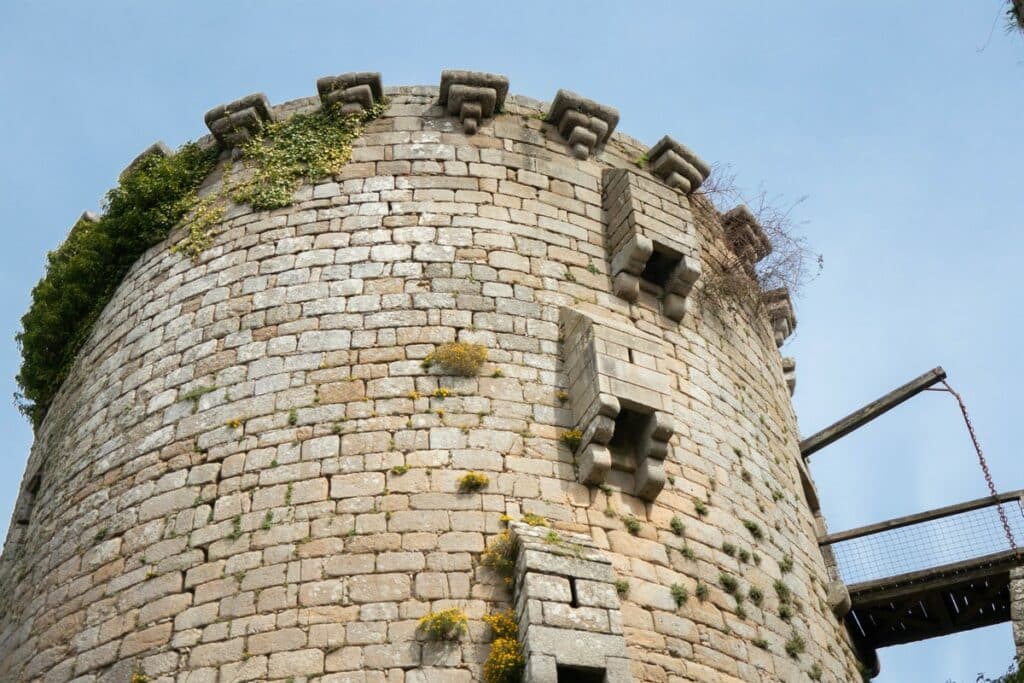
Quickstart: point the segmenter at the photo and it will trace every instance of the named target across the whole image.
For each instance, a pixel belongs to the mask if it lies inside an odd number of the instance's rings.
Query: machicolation
[[[212,683],[255,681],[339,683],[852,681],[873,666],[873,652],[858,651],[842,619],[850,598],[816,539],[824,530],[790,402],[796,366],[777,351],[797,325],[787,291],[764,292],[763,305],[709,306],[699,297],[705,273],[738,259],[749,276],[771,246],[746,208],[719,215],[699,190],[712,170],[693,151],[666,135],[651,148],[618,132],[618,110],[560,89],[550,105],[509,93],[506,77],[446,70],[438,87],[383,87],[379,73],[346,74],[317,80],[317,96],[274,106],[260,93],[214,108],[205,116],[211,135],[176,153],[156,142],[123,171],[121,197],[167,219],[142,240],[124,241],[116,281],[91,293],[50,333],[44,316],[27,317],[23,345],[40,379],[26,395],[38,428],[0,564],[0,681]],[[113,199],[105,215],[85,214],[68,238],[78,244],[118,233],[121,207]],[[46,277],[71,277],[96,265],[58,250]],[[138,187],[146,173],[175,180],[173,197]],[[61,332],[61,347],[36,342]],[[44,280],[35,301],[51,300]],[[189,154],[188,172],[171,172]]]

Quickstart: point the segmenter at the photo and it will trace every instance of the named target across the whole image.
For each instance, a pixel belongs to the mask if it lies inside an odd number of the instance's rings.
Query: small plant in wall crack
[[[676,583],[671,586],[670,590],[677,607],[682,607],[687,601],[689,597],[689,592],[683,585]]]
[[[451,342],[440,346],[421,363],[425,368],[429,368],[436,364],[452,375],[468,377],[478,375],[488,356],[488,351],[486,347],[480,344],[457,342]]]
[[[566,430],[561,435],[559,439],[571,449],[575,451],[579,446],[582,440],[582,432],[578,429]]]
[[[525,663],[518,639],[518,627],[513,609],[485,615],[482,620],[492,629],[493,637],[488,655],[483,667],[484,683],[518,683]]]
[[[483,474],[475,472],[469,472],[461,477],[458,481],[458,487],[459,491],[465,493],[478,491],[487,487],[490,482],[489,478]]]
[[[421,618],[418,623],[418,627],[429,639],[450,641],[457,640],[466,632],[468,625],[468,618],[462,610],[453,607],[437,612],[430,612]]]

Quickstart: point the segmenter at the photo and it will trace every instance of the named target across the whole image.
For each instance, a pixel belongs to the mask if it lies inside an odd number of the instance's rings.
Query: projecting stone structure
[[[710,170],[693,152],[667,137],[652,149],[616,132],[617,111],[563,90],[551,105],[507,94],[505,78],[449,71],[441,87],[380,88],[379,74],[348,74],[319,80],[319,95],[274,107],[258,94],[209,112],[210,144],[222,145],[222,168],[263,123],[335,103],[357,112],[387,97],[388,109],[367,126],[342,174],[300,187],[290,207],[267,212],[230,205],[208,249],[194,260],[168,249],[187,233],[184,227],[138,260],[102,314],[36,435],[0,566],[0,679],[5,681],[210,683],[234,681],[401,683],[482,681],[492,635],[482,616],[513,607],[527,682],[858,681],[859,658],[840,618],[842,596],[817,545],[816,496],[801,459],[790,397],[796,370],[776,350],[796,324],[785,292],[767,293],[765,307],[713,306],[702,295],[707,278],[738,258],[750,267],[768,248],[749,212],[735,212],[726,225],[696,190]],[[444,343],[483,344],[489,355],[478,375],[458,378],[422,361]],[[452,607],[465,611],[469,628],[457,640],[434,642],[419,627],[420,617]],[[513,540],[515,569],[507,582],[481,555],[505,532]],[[460,478],[472,470],[490,479],[482,490],[460,492]],[[202,192],[215,194],[224,174],[216,170]]]

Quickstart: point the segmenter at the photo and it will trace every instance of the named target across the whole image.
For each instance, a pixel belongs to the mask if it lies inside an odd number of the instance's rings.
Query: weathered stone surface
[[[782,362],[765,332],[794,326],[784,310],[761,319],[706,308],[689,291],[699,269],[736,260],[719,218],[658,175],[672,165],[636,164],[646,150],[614,129],[609,110],[579,99],[545,122],[541,103],[451,87],[491,87],[453,80],[443,106],[438,88],[388,88],[389,109],[353,142],[353,158],[338,175],[299,186],[292,205],[269,212],[229,204],[208,250],[194,260],[169,250],[188,226],[142,255],[101,314],[38,432],[0,564],[0,671],[13,682],[127,681],[137,661],[151,681],[478,681],[490,636],[481,615],[513,606],[521,623],[528,670],[553,681],[558,663],[603,666],[608,681],[799,680],[807,673],[781,647],[795,627],[745,603],[751,616],[739,619],[735,602],[719,591],[717,576],[737,563],[720,549],[727,541],[759,553],[761,566],[745,565],[743,590],[759,586],[772,602],[771,582],[782,554],[791,554],[800,567],[785,578],[804,610],[794,624],[832,679],[855,669],[849,638],[831,612],[813,515],[794,488],[806,475],[794,460],[797,434]],[[317,109],[317,96],[271,109],[261,98],[226,107],[212,123],[226,147],[244,144],[262,123]],[[480,556],[508,525],[520,541],[522,576],[509,587]],[[480,343],[488,349],[478,375],[461,376],[424,360],[446,342]],[[466,612],[470,627],[458,644],[426,641],[417,621],[429,611],[457,607]],[[332,80],[321,93],[353,111],[382,99],[374,77]],[[472,470],[489,477],[482,491],[459,492],[458,478]],[[446,106],[461,98],[456,115],[480,122],[471,138],[460,132]],[[752,545],[739,519],[756,519],[772,540]],[[562,306],[593,322],[591,331],[562,324]],[[585,442],[573,454],[560,435],[578,426]],[[218,193],[227,152],[202,192]],[[680,609],[671,594],[674,583],[691,591]],[[711,587],[708,601],[693,597],[697,580]],[[749,646],[752,637],[767,639],[769,650]]]

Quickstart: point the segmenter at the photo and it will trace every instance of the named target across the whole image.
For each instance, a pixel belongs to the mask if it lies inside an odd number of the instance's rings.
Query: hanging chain
[[[984,475],[989,490],[993,498],[999,496],[972,422],[962,397],[947,382],[943,380],[944,389],[929,389],[935,391],[946,391],[954,397],[958,404],[977,454],[978,460]],[[1016,552],[1017,546],[1005,511],[1001,502],[997,502],[996,505],[999,517],[1011,549]]]

